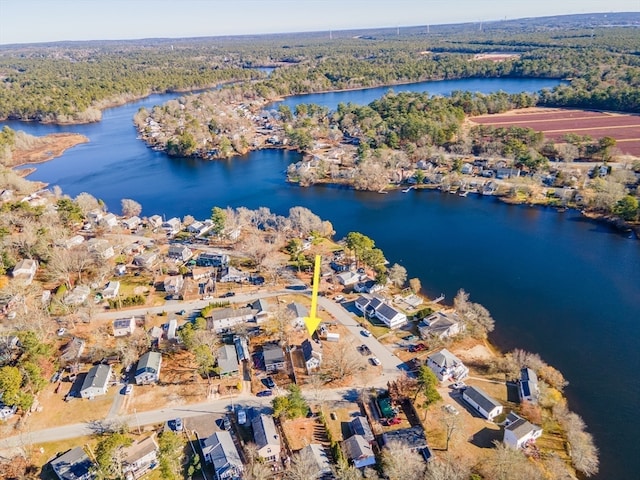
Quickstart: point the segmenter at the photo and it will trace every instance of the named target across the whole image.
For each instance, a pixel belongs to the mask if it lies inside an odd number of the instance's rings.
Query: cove
[[[489,197],[470,196],[466,198],[430,191],[392,192],[384,196],[331,185],[306,188],[285,184],[284,170],[301,156],[293,152],[266,149],[226,161],[207,161],[173,158],[147,148],[137,137],[131,120],[138,108],[161,104],[178,94],[152,96],[137,102],[105,111],[101,123],[77,126],[59,126],[4,122],[13,128],[40,135],[61,131],[79,132],[89,137],[91,142],[71,149],[58,159],[39,165],[30,179],[58,185],[72,197],[84,191],[104,200],[112,211],[119,213],[121,198],[131,198],[143,204],[143,215],[208,217],[213,206],[267,207],[282,215],[295,205],[304,206],[333,223],[338,239],[350,231],[359,231],[373,238],[391,262],[405,265],[410,278],[419,277],[426,292],[433,297],[443,292],[449,302],[460,287],[468,291],[473,301],[485,304],[497,321],[491,340],[503,350],[518,348],[540,353],[543,359],[561,370],[571,383],[566,390],[572,410],[583,416],[601,452],[601,479],[634,479],[640,469],[640,458],[637,454],[636,411],[640,404],[640,382],[636,381],[640,363],[637,342],[640,337],[640,244],[570,210],[561,214],[551,209],[507,205]],[[513,87],[510,93],[531,89],[518,79],[473,79],[452,81],[451,90],[479,90],[477,82],[487,82],[491,89],[508,91],[503,80]],[[333,109],[338,102],[367,103],[372,100],[358,100],[361,90],[312,95],[317,97],[342,95],[326,106]],[[300,95],[284,101],[298,103],[319,102]],[[434,94],[441,82],[428,82],[422,89]],[[532,89],[552,87],[559,82],[548,80]],[[408,86],[395,86],[393,91],[402,91]],[[381,86],[378,97],[389,89]]]

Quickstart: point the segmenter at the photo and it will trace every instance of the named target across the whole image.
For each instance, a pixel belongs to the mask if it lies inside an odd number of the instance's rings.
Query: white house
[[[23,259],[17,263],[14,267],[12,271],[12,277],[17,280],[27,285],[31,284],[36,273],[38,268],[38,264],[36,260],[28,259]]]
[[[163,221],[162,217],[159,215],[153,215],[147,219],[148,225],[153,229],[160,227],[162,225]]]
[[[355,305],[366,317],[375,317],[382,321],[385,325],[391,329],[399,328],[407,322],[407,318],[405,314],[392,307],[382,298],[378,296],[369,297],[363,295],[356,300]]]
[[[82,285],[77,285],[74,289],[65,296],[63,302],[67,305],[81,305],[86,300],[90,293],[90,287]]]
[[[346,271],[336,275],[336,277],[339,283],[345,286],[353,285],[361,281],[362,275],[356,272],[350,271]]]
[[[533,403],[537,403],[539,396],[538,378],[537,377],[536,372],[529,368],[523,368],[521,371],[521,375],[518,384],[520,401],[529,401]]]
[[[168,257],[177,260],[181,262],[185,262],[189,260],[193,256],[193,252],[187,247],[183,245],[170,245],[168,252]]]
[[[136,322],[134,316],[129,318],[123,318],[114,320],[113,325],[113,333],[115,337],[119,337],[131,335],[135,330],[136,326]]]
[[[347,456],[356,468],[361,468],[376,464],[376,459],[371,445],[360,435],[353,435],[343,442],[347,455]]]
[[[238,324],[253,320],[256,311],[248,307],[247,307],[237,309],[231,308],[225,308],[211,312],[210,317],[207,318],[207,327],[217,333],[219,333]]]
[[[106,260],[107,259],[112,258],[115,254],[113,247],[107,240],[99,238],[93,238],[87,241],[87,247],[90,252],[100,259]]]
[[[109,365],[100,364],[92,367],[89,371],[82,384],[80,391],[80,396],[83,398],[93,398],[107,393],[108,386],[111,375],[112,367]]]
[[[118,226],[118,219],[116,215],[112,213],[109,213],[105,215],[99,220],[99,224],[104,227],[110,229],[115,227]]]
[[[125,219],[122,220],[122,226],[130,230],[134,230],[139,227],[141,223],[141,219],[137,216],[132,216],[132,217]]]
[[[155,383],[159,381],[159,376],[161,369],[162,357],[159,352],[147,352],[142,356],[138,362],[135,374],[136,385]]]
[[[112,299],[116,297],[117,297],[118,293],[119,293],[120,283],[119,281],[110,281],[105,288],[102,293],[103,298],[108,299]]]
[[[278,462],[280,459],[281,446],[279,436],[272,416],[261,414],[253,418],[251,423],[254,437],[254,441],[257,448],[257,454],[263,459],[268,462]]]
[[[309,375],[313,371],[319,368],[322,362],[322,353],[320,344],[310,340],[306,338],[301,345],[303,355],[307,372]]]
[[[155,440],[153,435],[126,447],[123,451],[123,461],[122,465],[123,471],[126,480],[133,480],[140,477],[158,465],[158,454],[159,448]]]
[[[507,418],[508,422],[504,429],[503,441],[505,445],[509,446],[515,449],[521,448],[534,441],[541,436],[543,432],[542,428],[532,424],[523,418],[514,413],[510,413]]]
[[[141,254],[134,257],[133,262],[135,265],[146,268],[150,268],[156,263],[158,255],[154,252],[148,252]]]
[[[427,365],[435,374],[438,379],[442,382],[450,380],[460,381],[468,376],[469,370],[462,362],[462,361],[446,349],[442,349],[442,350],[429,356],[427,360]]]
[[[298,452],[298,454],[313,459],[313,472],[309,472],[313,474],[313,478],[323,478],[324,476],[328,476],[332,474],[332,464],[324,447],[320,444],[313,443],[308,445]]]
[[[202,441],[202,450],[206,463],[212,464],[215,474],[216,480],[235,480],[241,478],[243,470],[243,463],[229,431],[220,431],[214,433],[209,437]]]
[[[178,294],[181,292],[184,285],[184,279],[182,275],[173,275],[165,278],[164,283],[164,291],[168,294],[173,295]]]
[[[181,227],[181,223],[179,219],[174,217],[162,223],[161,227],[165,232],[168,236],[172,236],[176,234],[180,231]]]
[[[498,402],[483,391],[480,387],[470,386],[463,390],[462,398],[475,410],[485,418],[491,421],[498,415],[500,415],[503,411],[503,406]]]
[[[421,338],[426,339],[435,337],[442,339],[453,336],[459,333],[464,327],[457,314],[438,311],[425,318],[418,324],[418,328]]]
[[[174,340],[178,337],[176,336],[177,326],[177,320],[175,319],[171,319],[168,324],[167,333],[167,339],[170,340]]]
[[[219,282],[221,283],[240,282],[247,281],[248,277],[247,273],[244,272],[232,266],[227,266],[221,273]]]

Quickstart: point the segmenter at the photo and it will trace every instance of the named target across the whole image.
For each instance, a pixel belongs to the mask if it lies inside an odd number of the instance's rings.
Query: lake
[[[562,371],[571,384],[565,389],[572,409],[583,416],[601,452],[601,479],[636,479],[640,461],[637,451],[636,415],[640,402],[640,358],[637,342],[640,337],[640,242],[625,237],[603,225],[586,219],[577,212],[506,205],[491,197],[460,197],[432,191],[394,192],[384,195],[331,186],[303,188],[285,183],[284,170],[301,156],[293,152],[265,150],[222,162],[171,158],[138,142],[131,118],[139,107],[160,104],[178,95],[158,95],[104,112],[102,123],[78,126],[58,126],[4,122],[13,128],[40,135],[64,130],[88,135],[90,142],[71,149],[61,157],[38,167],[29,178],[60,186],[71,197],[85,191],[104,200],[111,210],[119,214],[121,198],[132,198],[142,204],[144,215],[209,217],[212,206],[268,207],[279,215],[300,204],[333,223],[339,239],[350,231],[359,231],[373,238],[391,263],[402,263],[411,277],[419,277],[426,292],[433,297],[445,292],[447,302],[463,287],[475,302],[485,304],[497,321],[491,340],[503,350],[518,348],[540,353],[542,358]],[[555,86],[558,80],[472,79],[394,86],[395,91],[414,89],[443,94],[456,90],[520,92]],[[313,102],[333,108],[340,102],[367,103],[389,90],[382,88],[299,96],[284,100],[290,105]]]

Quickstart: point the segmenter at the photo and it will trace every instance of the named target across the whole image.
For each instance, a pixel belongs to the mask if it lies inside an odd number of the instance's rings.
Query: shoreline
[[[11,169],[23,177],[27,176],[35,171],[35,167],[20,169],[22,167],[44,163],[59,157],[63,155],[67,150],[76,146],[90,142],[89,138],[84,135],[75,133],[54,133],[43,136],[35,137],[38,144],[32,148],[24,150],[17,150],[12,152],[12,161],[4,167]],[[27,170],[26,174],[20,173]]]

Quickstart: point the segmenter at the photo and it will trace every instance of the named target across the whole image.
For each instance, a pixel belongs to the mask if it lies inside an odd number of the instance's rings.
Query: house
[[[221,333],[227,329],[232,327],[238,324],[253,320],[256,312],[252,309],[247,307],[235,309],[231,307],[213,311],[207,319],[207,327],[217,333]]]
[[[427,443],[425,433],[421,426],[412,427],[388,431],[383,434],[383,442],[385,446],[389,444],[389,442],[397,442],[415,451],[421,450],[427,447]]]
[[[348,459],[351,461],[356,468],[361,468],[373,465],[377,462],[371,445],[360,435],[354,435],[345,440],[343,444],[347,454]]]
[[[212,252],[203,252],[197,257],[196,262],[197,266],[205,267],[209,267],[226,268],[229,264],[229,256],[225,254],[218,253]]]
[[[14,267],[12,271],[12,277],[25,285],[30,285],[35,275],[38,268],[38,264],[36,260],[28,259],[23,259],[17,263]]]
[[[270,311],[271,311],[271,307],[269,303],[264,299],[258,299],[249,305],[249,306],[256,311],[255,317],[256,323],[260,324],[264,321],[268,320]]]
[[[108,386],[112,371],[112,367],[110,365],[100,364],[94,366],[90,369],[81,386],[80,393],[81,398],[93,398],[107,393]]]
[[[463,163],[463,164],[460,171],[463,175],[464,174],[468,175],[473,173],[473,168],[474,168],[473,164],[469,163]]]
[[[193,252],[187,247],[183,245],[171,245],[168,250],[168,257],[177,260],[181,262],[185,262],[189,260],[193,256]]]
[[[121,276],[125,274],[127,269],[126,270],[126,265],[122,264],[118,264],[117,266],[116,264],[115,271],[114,269],[116,275]]]
[[[270,343],[272,344],[265,344],[263,347],[263,356],[265,368],[267,372],[274,372],[285,368],[285,359],[283,349],[277,344]]]
[[[442,349],[442,350],[429,356],[427,359],[427,365],[435,374],[438,379],[442,382],[453,380],[458,381],[462,380],[468,376],[469,370],[458,358],[446,349]]]
[[[216,480],[233,480],[240,479],[243,471],[243,463],[229,431],[220,431],[214,433],[209,437],[202,441],[202,451],[206,462],[213,465]]]
[[[167,329],[167,339],[170,340],[176,340],[177,336],[176,337],[177,324],[177,320],[175,319],[171,319],[168,324]]]
[[[341,285],[348,286],[353,285],[361,281],[362,275],[358,273],[348,270],[350,271],[345,271],[336,275],[336,278]]]
[[[80,358],[84,350],[85,346],[85,341],[77,337],[73,337],[64,347],[60,356],[60,359],[64,362],[70,363]]]
[[[123,460],[122,465],[123,472],[126,480],[135,480],[154,468],[158,465],[158,454],[159,448],[153,436],[150,436],[123,449],[122,456]]]
[[[50,465],[59,480],[91,480],[97,478],[93,471],[94,465],[81,447],[75,447],[50,462]]]
[[[135,375],[136,384],[139,385],[154,383],[158,383],[161,369],[162,357],[159,352],[146,352],[139,360],[136,368]]]
[[[523,418],[514,413],[510,413],[507,418],[508,422],[504,429],[503,443],[508,446],[515,449],[521,448],[534,441],[541,436],[543,432],[542,428],[532,424]]]
[[[513,168],[497,168],[496,171],[496,178],[499,179],[504,179],[515,178],[519,177],[521,172],[519,169]]]
[[[102,293],[103,298],[107,299],[111,299],[116,298],[119,293],[120,283],[119,281],[110,281],[105,288]]]
[[[382,321],[385,325],[391,329],[399,328],[407,322],[407,318],[405,314],[387,304],[383,298],[376,296],[371,297],[362,295],[356,300],[355,304],[356,308],[362,312],[365,317],[375,317]]]
[[[227,266],[221,273],[219,282],[224,283],[236,282],[239,283],[248,280],[248,275],[244,272],[231,266]]]
[[[272,416],[261,414],[253,418],[251,423],[253,431],[254,441],[257,448],[257,455],[268,462],[278,462],[280,459],[281,446],[279,436]]]
[[[537,374],[531,368],[523,368],[518,382],[518,388],[520,401],[529,401],[533,403],[537,403],[539,398],[539,391]]]
[[[213,268],[209,267],[194,267],[192,270],[192,278],[195,280],[199,280],[211,278],[214,275],[215,271]]]
[[[135,317],[131,317],[129,318],[123,318],[114,320],[113,325],[113,333],[114,337],[119,337],[131,335],[135,331],[136,325]]]
[[[64,242],[64,246],[66,249],[70,249],[76,246],[78,246],[82,244],[85,240],[85,238],[81,235],[75,235],[69,239]]]
[[[247,340],[244,336],[240,336],[236,335],[233,339],[236,352],[239,361],[241,362],[250,359],[250,354],[248,345]]]
[[[0,421],[5,421],[9,419],[14,416],[17,411],[17,407],[18,406],[14,405],[11,407],[7,406],[1,403],[0,404]]]
[[[179,219],[174,217],[166,221],[161,224],[161,227],[168,236],[172,236],[176,234],[180,231],[181,227],[181,223]]]
[[[384,285],[377,283],[375,280],[369,279],[355,284],[353,288],[354,292],[359,293],[365,293],[372,294],[380,291],[384,289]]]
[[[304,326],[304,319],[309,316],[309,311],[306,307],[301,304],[297,302],[294,302],[287,305],[287,309],[293,316],[292,323],[297,326]]]
[[[503,411],[503,406],[478,387],[470,386],[463,390],[462,398],[475,410],[485,418],[491,421],[498,415],[500,415]]]
[[[153,229],[159,228],[162,224],[163,220],[161,216],[159,215],[154,215],[150,217],[147,220],[148,225]]]
[[[104,260],[111,258],[116,254],[113,247],[107,240],[99,238],[93,238],[87,241],[87,246],[88,250],[98,258]]]
[[[305,366],[308,374],[311,374],[311,372],[319,368],[322,362],[322,353],[320,344],[310,340],[306,338],[301,345],[303,356],[305,362]]]
[[[187,231],[196,235],[202,235],[208,231],[213,227],[213,223],[209,218],[203,222],[196,221],[187,227]]]
[[[182,291],[184,284],[184,277],[181,275],[172,275],[166,277],[163,284],[165,292],[170,295],[174,295],[178,294]]]
[[[225,345],[227,344],[221,346],[218,350],[217,360],[219,373],[219,377],[236,376],[239,372],[239,364],[235,347],[232,345]]]
[[[90,293],[90,287],[82,285],[78,285],[64,297],[63,301],[66,305],[70,305],[74,306],[76,305],[80,305],[85,302],[88,297]]]
[[[122,226],[130,230],[134,230],[138,228],[141,224],[141,220],[138,216],[134,216],[129,218],[122,220]]]
[[[353,435],[359,435],[363,437],[369,444],[373,445],[375,438],[373,434],[370,426],[365,416],[358,416],[349,421],[349,429]]]
[[[134,265],[139,266],[145,268],[152,268],[155,263],[156,263],[158,255],[154,252],[148,252],[138,255],[136,255],[133,260]]]
[[[324,447],[320,444],[313,443],[308,445],[297,453],[303,457],[307,457],[313,460],[313,470],[309,469],[310,478],[323,478],[331,476],[332,472],[332,464]]]
[[[456,313],[447,313],[440,311],[438,311],[423,319],[418,325],[420,337],[424,339],[435,338],[443,339],[454,336],[464,329],[464,326]]]
[[[118,226],[118,219],[116,215],[112,213],[109,213],[105,215],[98,221],[99,224],[105,228],[110,229],[115,227]]]

